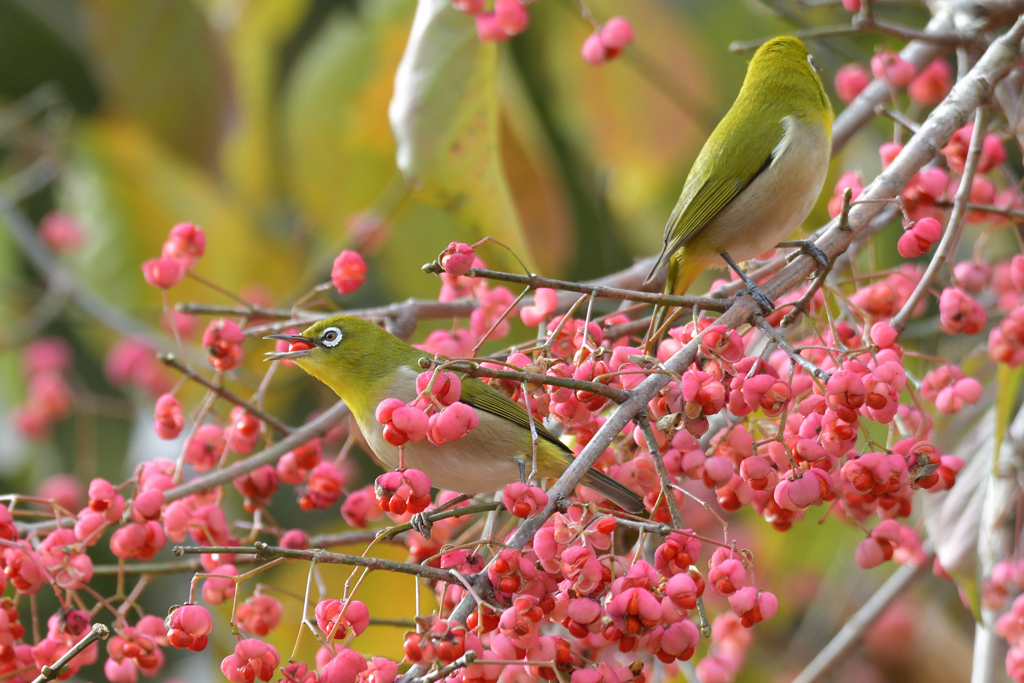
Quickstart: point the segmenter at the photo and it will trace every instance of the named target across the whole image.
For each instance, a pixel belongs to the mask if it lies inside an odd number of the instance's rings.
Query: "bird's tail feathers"
[[[647,285],[655,278],[657,274],[672,254],[667,243],[666,243],[653,266],[642,284]]]
[[[604,496],[628,512],[635,514],[641,514],[645,509],[642,498],[629,488],[600,471],[591,468],[582,480],[582,484]]]
[[[669,271],[665,286],[664,293],[680,296],[684,294],[704,270],[704,264],[695,259],[686,259],[685,254],[685,246],[669,261]],[[673,307],[659,305],[654,307],[652,314],[652,321],[649,334],[651,338],[647,341],[648,352],[655,349],[660,336],[656,333],[664,325],[667,315]]]

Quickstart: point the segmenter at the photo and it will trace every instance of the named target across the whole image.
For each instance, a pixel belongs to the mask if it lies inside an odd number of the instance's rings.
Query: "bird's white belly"
[[[760,256],[788,237],[809,214],[822,190],[828,168],[830,145],[826,129],[797,122],[791,119],[786,125],[787,131],[779,147],[779,153],[771,165],[755,178],[753,182],[708,223],[705,229],[716,252],[726,251],[737,263]],[[724,266],[724,261],[718,258],[717,262]]]
[[[404,467],[419,469],[430,477],[434,486],[462,493],[473,494],[495,491],[521,478],[517,459],[525,460],[527,474],[532,466],[532,447],[524,430],[517,429],[505,419],[484,411],[474,409],[480,421],[479,425],[457,441],[448,442],[439,448],[425,439],[404,444]],[[399,449],[386,441],[383,436],[383,426],[377,422],[372,415],[364,416],[364,420],[356,419],[361,431],[377,459],[384,467],[393,470],[399,467]],[[414,382],[415,372],[411,382],[406,377],[396,383],[389,395],[407,402],[415,398]]]
[[[516,457],[526,460],[526,471],[530,472],[532,452],[523,453],[520,445],[495,436],[500,433],[495,422],[504,420],[483,411],[476,411],[481,424],[458,440],[437,447],[425,439],[404,444],[404,466],[425,471],[436,487],[469,494],[495,491],[512,482],[519,481],[520,472]],[[375,423],[359,426],[377,458],[386,468],[393,470],[399,468],[399,449],[383,440],[382,425]]]

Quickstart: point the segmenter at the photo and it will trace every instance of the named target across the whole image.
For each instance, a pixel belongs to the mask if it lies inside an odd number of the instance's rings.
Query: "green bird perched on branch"
[[[693,166],[665,228],[663,250],[647,278],[648,283],[667,262],[668,272],[664,292],[681,296],[707,267],[730,267],[737,272],[758,304],[768,313],[774,308],[773,302],[736,265],[768,251],[802,224],[823,189],[831,150],[833,112],[811,55],[799,39],[781,36],[762,45],[753,56],[737,99],[703,146]],[[782,244],[801,247],[815,256],[822,268],[828,266],[827,257],[810,242]],[[662,324],[667,309],[657,308],[652,323],[652,335]]]
[[[300,334],[275,334],[266,338],[288,340],[292,345],[290,351],[268,354],[269,358],[288,359],[332,389],[349,407],[377,460],[388,470],[400,467],[399,447],[388,442],[374,414],[382,400],[393,397],[407,404],[418,399],[417,378],[423,371],[420,360],[432,358],[430,354],[410,346],[373,323],[351,316],[339,315],[317,322]],[[477,378],[461,377],[461,402],[472,407],[480,423],[461,438],[438,446],[426,440],[404,443],[403,465],[424,471],[438,487],[469,494],[495,491],[514,481],[524,480],[528,466],[532,465],[534,445],[529,418],[525,408]],[[536,467],[541,477],[557,478],[573,463],[573,452],[537,420],[532,421],[538,438]],[[581,482],[631,513],[644,511],[643,501],[635,492],[596,469],[589,469]]]

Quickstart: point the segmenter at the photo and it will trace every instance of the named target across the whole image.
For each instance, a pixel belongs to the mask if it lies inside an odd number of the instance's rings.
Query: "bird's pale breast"
[[[532,448],[526,430],[509,428],[509,422],[498,416],[476,409],[480,424],[462,438],[439,447],[432,444],[426,439],[405,444],[404,463],[406,467],[418,469],[426,473],[437,487],[468,494],[496,491],[520,478],[517,456],[527,460],[527,472],[531,469]],[[399,464],[399,449],[385,441],[381,425],[370,415],[356,415],[359,427],[378,460],[388,469],[396,469]],[[387,395],[407,402],[415,398],[415,371],[404,367],[400,373],[405,374],[396,381]]]
[[[828,168],[830,144],[826,127],[809,124],[791,116],[783,118],[785,133],[776,150],[775,159],[769,167],[761,173],[731,202],[716,215],[687,245],[689,253],[715,254],[725,251],[737,262],[756,258],[787,238],[809,214],[823,187]]]

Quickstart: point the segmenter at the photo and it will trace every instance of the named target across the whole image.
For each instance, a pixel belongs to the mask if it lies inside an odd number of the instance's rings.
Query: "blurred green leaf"
[[[281,120],[287,193],[306,223],[316,232],[326,233],[329,242],[344,234],[345,223],[353,214],[373,204],[395,175],[394,144],[385,116],[391,92],[392,76],[400,58],[413,8],[413,0],[377,0],[366,5],[360,16],[338,13],[327,21],[296,61],[284,89]]]
[[[562,276],[575,259],[575,228],[568,203],[568,191],[560,170],[560,165],[539,114],[529,96],[521,74],[516,70],[510,60],[502,60],[500,69],[499,94],[502,114],[500,120],[501,162],[520,218],[525,239],[541,273],[550,276]]]
[[[81,220],[87,235],[85,246],[73,259],[78,276],[100,294],[130,310],[157,312],[160,300],[159,291],[145,285],[139,267],[144,260],[157,256],[172,224],[188,220],[203,226],[208,238],[207,256],[199,262],[196,272],[235,292],[255,283],[272,291],[285,291],[299,267],[300,255],[282,248],[280,241],[265,233],[249,219],[247,211],[220,187],[213,177],[169,151],[141,127],[107,121],[81,126],[75,138],[73,161],[65,177],[66,204]],[[211,301],[211,291],[188,279],[170,292],[173,300],[197,298]],[[229,304],[221,295],[214,295],[213,300]]]
[[[0,0],[0,95],[12,99],[23,97],[43,83],[55,82],[71,104],[82,111],[91,111],[97,104],[98,92],[81,53],[71,43],[73,38],[63,35],[61,30],[79,18],[75,8],[66,6],[56,9],[62,16],[70,18],[65,26],[55,26],[49,20],[54,11],[46,12],[41,5],[20,6],[11,0]]]
[[[178,152],[210,168],[216,160],[217,144],[227,118],[230,95],[226,61],[206,17],[194,3],[178,0],[88,0],[85,5],[92,28],[92,42],[105,100],[117,114],[137,120]]]
[[[531,260],[499,155],[499,124],[496,78],[497,46],[478,39],[473,17],[453,9],[449,0],[419,0],[407,47],[395,77],[395,88],[388,114],[398,147],[397,163],[416,197],[454,213],[470,230],[466,240],[490,236],[502,241],[529,264]],[[507,263],[511,261],[495,250],[492,260]]]
[[[1024,373],[1024,367],[1014,367],[1004,364],[1000,364],[997,373],[996,420],[993,471],[999,466],[999,456],[1003,439],[1009,426],[1017,402],[1017,398]]]
[[[276,98],[279,79],[278,55],[303,19],[312,0],[263,0],[257,3],[248,3],[226,37],[225,48],[231,63],[237,105],[232,127],[227,132],[221,150],[221,167],[234,192],[254,210],[270,208],[279,191],[281,173],[276,155],[277,149],[275,142],[278,110]]]

